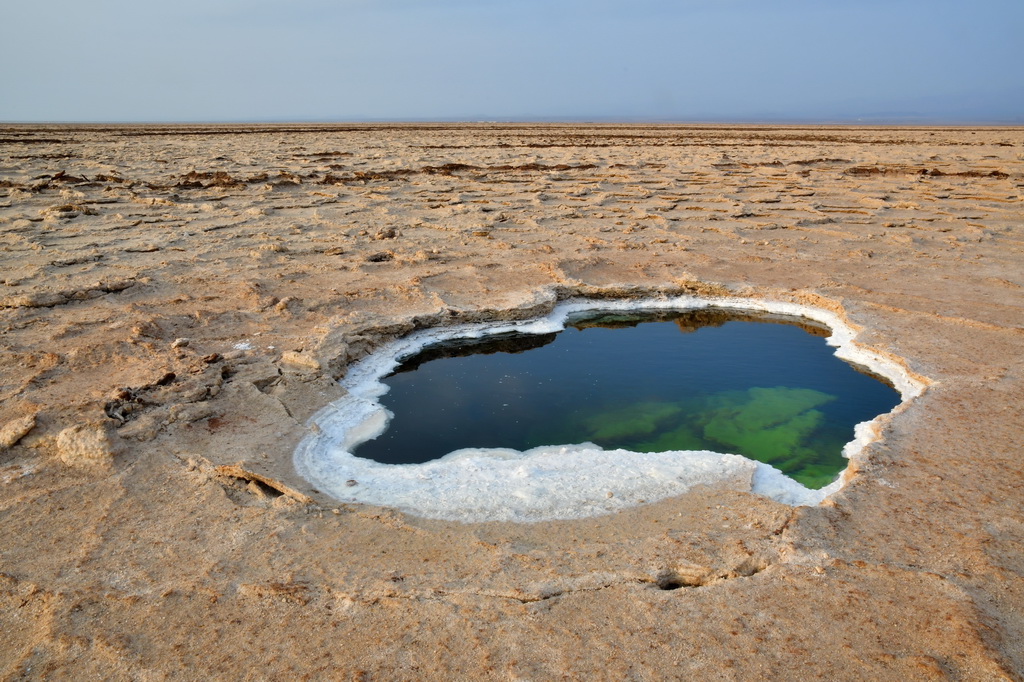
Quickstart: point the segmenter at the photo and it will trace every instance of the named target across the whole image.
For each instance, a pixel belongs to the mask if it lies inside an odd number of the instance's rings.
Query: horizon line
[[[800,125],[866,127],[874,126],[899,127],[1024,127],[1024,117],[1008,119],[956,119],[908,117],[904,118],[890,117],[846,119],[812,118],[807,119],[789,118],[711,119],[690,119],[610,117],[493,118],[368,118],[282,118],[238,119],[173,119],[33,120],[0,120],[0,126],[31,125],[99,126],[162,125],[172,126],[205,125],[415,125],[431,124],[440,125],[505,125],[528,124],[589,125],[689,125],[723,126],[727,125],[748,126],[796,126]]]

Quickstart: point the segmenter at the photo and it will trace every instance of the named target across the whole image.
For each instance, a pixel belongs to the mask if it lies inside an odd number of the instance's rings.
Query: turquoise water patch
[[[895,389],[837,359],[824,339],[827,330],[795,320],[706,310],[685,312],[592,314],[572,320],[563,332],[542,335],[514,334],[434,344],[407,360],[384,382],[390,389],[379,401],[394,415],[383,435],[355,447],[354,455],[384,463],[407,464],[431,461],[461,448],[509,448],[524,450],[540,446],[591,442],[606,448],[648,453],[681,450],[705,450],[738,454],[770,464],[811,489],[827,486],[846,465],[841,449],[853,436],[854,425],[889,411],[901,401]]]

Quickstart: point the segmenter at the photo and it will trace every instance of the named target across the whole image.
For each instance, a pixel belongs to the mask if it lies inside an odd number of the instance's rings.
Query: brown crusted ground
[[[1024,471],[1021,456],[1024,381],[1022,191],[1024,184],[1024,131],[1017,129],[491,126],[19,127],[0,129],[0,673],[2,679],[666,679],[1020,679],[1024,673]],[[573,522],[462,525],[330,502],[294,474],[289,460],[307,417],[341,392],[332,379],[381,340],[419,325],[542,312],[555,296],[658,292],[728,293],[807,302],[839,310],[862,331],[860,340],[934,382],[922,399],[891,421],[851,484],[821,507],[793,509],[753,495],[706,490],[612,516]]]

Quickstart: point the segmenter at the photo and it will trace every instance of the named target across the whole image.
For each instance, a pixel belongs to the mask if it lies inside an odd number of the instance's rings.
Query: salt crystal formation
[[[833,331],[827,342],[837,348],[836,357],[869,369],[891,381],[903,398],[903,406],[925,388],[898,364],[851,343],[855,332],[833,313],[799,304],[745,299],[680,296],[660,299],[605,301],[572,301],[558,305],[547,317],[525,322],[464,325],[421,331],[390,343],[350,368],[342,384],[349,394],[312,416],[310,433],[297,447],[294,458],[298,472],[320,490],[342,501],[388,506],[424,517],[468,521],[533,521],[590,517],[678,495],[698,485],[753,492],[790,505],[815,505],[844,485],[844,477],[815,491],[784,475],[777,467],[738,455],[686,449],[686,433],[673,434],[677,449],[655,452],[603,449],[591,443],[538,447],[524,452],[501,448],[468,448],[422,464],[385,465],[352,455],[355,446],[382,433],[392,416],[377,400],[388,389],[380,380],[410,356],[426,346],[440,341],[514,332],[540,334],[561,331],[569,315],[594,311],[696,310],[710,308],[751,311],[809,319],[826,325]],[[814,391],[795,389],[753,389],[734,396],[718,396],[709,406],[703,435],[727,446],[760,448],[768,460],[801,457],[800,442],[821,415],[813,409],[831,397]],[[650,406],[605,422],[604,428],[623,431],[651,429],[673,405]],[[877,419],[857,426],[854,440],[844,448],[844,456],[853,460],[878,435]],[[787,391],[771,397],[776,405],[769,414],[757,399],[756,391]]]

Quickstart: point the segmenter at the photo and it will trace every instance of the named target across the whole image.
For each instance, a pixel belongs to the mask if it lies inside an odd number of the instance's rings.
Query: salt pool
[[[877,418],[925,388],[896,362],[853,345],[853,332],[834,314],[807,306],[742,299],[677,297],[636,301],[572,301],[558,305],[547,317],[527,322],[480,324],[423,330],[392,342],[350,368],[342,384],[350,393],[313,416],[310,434],[295,451],[295,467],[312,485],[340,500],[392,506],[422,516],[470,521],[576,518],[601,514],[682,493],[698,484],[752,491],[789,504],[815,504],[843,485],[834,475],[877,436]],[[886,380],[888,385],[853,369],[836,355]],[[654,313],[657,319],[642,322],[638,315]]]

